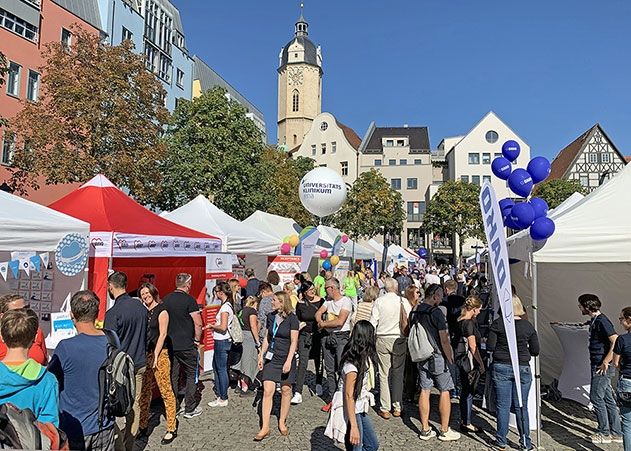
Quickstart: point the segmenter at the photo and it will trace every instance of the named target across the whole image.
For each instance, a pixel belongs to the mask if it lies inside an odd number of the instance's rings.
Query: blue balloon
[[[518,157],[520,153],[520,146],[516,141],[512,140],[507,140],[502,146],[502,153],[510,162],[514,162]]]
[[[548,205],[545,200],[537,197],[532,197],[529,202],[533,209],[535,213],[535,218],[543,217],[547,216],[548,211],[549,209]]]
[[[511,162],[506,158],[502,157],[498,157],[493,160],[491,165],[492,173],[497,177],[503,180],[507,180],[512,170]]]
[[[517,231],[522,229],[519,225],[514,222],[510,214],[505,219],[504,224],[505,222],[506,227],[510,228]]]
[[[499,206],[502,211],[506,209],[507,208],[511,207],[516,204],[515,203],[512,199],[508,198],[504,198],[499,201]]]
[[[322,263],[322,267],[323,269],[328,271],[329,270],[332,268],[331,262],[327,259]]]
[[[529,203],[525,202],[515,204],[512,209],[510,216],[511,220],[522,229],[529,227],[533,222],[535,218],[535,213],[533,209]]]
[[[423,247],[422,247],[418,249],[417,254],[418,254],[420,258],[425,258],[427,255],[427,249]]]
[[[539,156],[531,159],[527,166],[527,172],[531,175],[532,179],[535,184],[541,182],[546,179],[549,175],[551,170],[551,165],[548,159],[544,157]]]
[[[525,169],[519,168],[513,171],[510,175],[508,179],[508,184],[510,188],[513,192],[519,196],[523,197],[527,197],[530,193],[533,186],[533,182],[532,178],[528,172]]]
[[[554,234],[555,228],[555,223],[550,218],[544,217],[540,217],[535,220],[530,228],[530,234],[532,239],[536,241],[545,240]]]

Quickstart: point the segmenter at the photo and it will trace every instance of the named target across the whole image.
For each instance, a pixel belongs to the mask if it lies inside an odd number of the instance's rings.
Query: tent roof
[[[507,245],[509,258],[524,261],[530,261],[530,253],[533,249],[533,242],[530,236],[529,230],[523,230],[507,238]],[[582,194],[575,192],[555,208],[548,213],[548,217],[555,220],[571,207],[584,198]]]
[[[631,211],[625,208],[631,188],[631,166],[628,165],[609,180],[569,208],[555,220],[556,229],[554,234],[533,253],[534,262],[560,262],[571,263],[594,262],[631,262]]]
[[[58,243],[67,233],[78,233],[87,237],[90,231],[90,224],[54,210],[0,190],[0,250],[15,251],[51,251],[55,249]]]
[[[341,245],[341,256],[346,257],[353,257],[356,259],[371,259],[375,258],[375,254],[373,250],[367,248],[355,242],[354,250],[353,247],[353,240],[349,239],[347,242]],[[321,233],[318,244],[320,248],[331,249],[336,238],[344,233],[338,229],[330,226],[319,225],[318,229]]]
[[[129,234],[182,237],[187,238],[218,238],[181,226],[163,218],[143,207],[120,190],[103,175],[98,175],[79,188],[66,196],[50,205],[51,208],[88,222],[92,232],[117,232]]]
[[[281,243],[284,237],[294,234],[298,234],[302,229],[293,219],[275,215],[257,210],[242,222],[250,227],[255,228],[271,236],[277,238]]]
[[[164,213],[162,217],[181,225],[212,235],[218,235],[225,239],[227,246],[227,251],[237,254],[253,254],[274,255],[278,254],[282,240],[261,231],[255,227],[247,225],[232,217],[217,207],[204,196],[200,195],[188,203],[169,213]]]

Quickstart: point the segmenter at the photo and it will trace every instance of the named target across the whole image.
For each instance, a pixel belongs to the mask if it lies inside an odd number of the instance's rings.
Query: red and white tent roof
[[[91,256],[138,257],[155,257],[201,255],[221,250],[221,241],[218,237],[202,233],[174,223],[150,211],[129,197],[102,175],[97,175],[78,189],[50,205],[50,208],[90,223]]]

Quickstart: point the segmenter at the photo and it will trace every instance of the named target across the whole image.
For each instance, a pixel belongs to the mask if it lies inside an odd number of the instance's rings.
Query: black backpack
[[[0,449],[50,450],[69,450],[68,442],[65,434],[51,423],[46,423],[38,422],[30,409],[20,409],[11,403],[8,403],[0,405]]]
[[[119,417],[124,417],[131,412],[134,402],[135,393],[136,389],[135,385],[135,371],[133,359],[126,353],[118,348],[116,336],[111,330],[103,330],[108,340],[107,351],[107,357],[99,370],[99,424],[102,425],[105,418]]]

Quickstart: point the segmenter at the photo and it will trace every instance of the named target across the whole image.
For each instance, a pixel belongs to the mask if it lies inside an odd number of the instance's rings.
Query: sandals
[[[480,428],[477,427],[472,424],[464,425],[466,424],[462,424],[460,425],[460,429],[462,432],[469,433],[476,433],[480,432]]]
[[[269,437],[270,436],[270,432],[269,430],[264,434],[262,434],[260,433],[255,436],[253,440],[256,442],[259,442]]]
[[[177,436],[177,431],[167,431],[163,438],[162,437],[161,443],[162,445],[166,445],[171,443]]]

